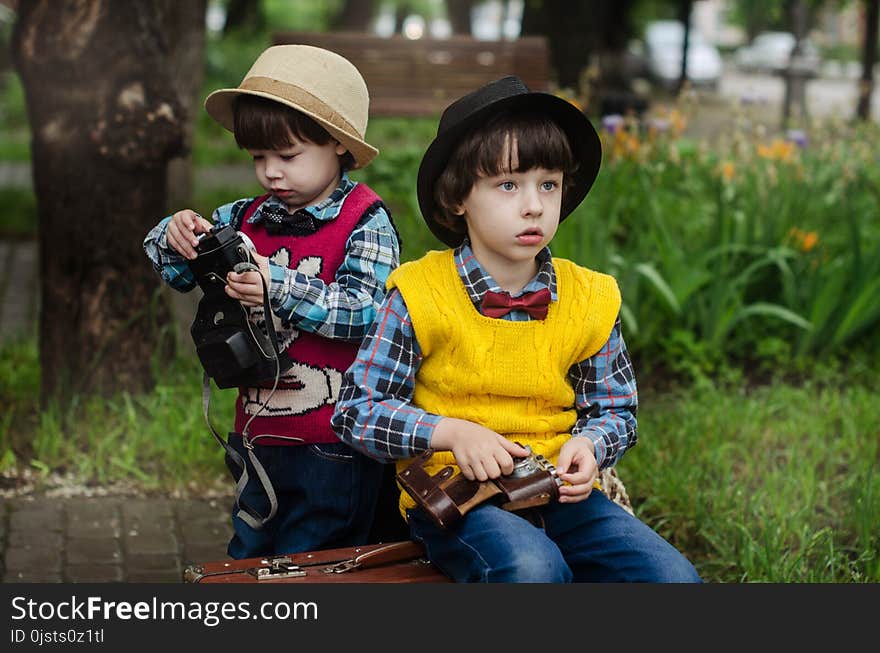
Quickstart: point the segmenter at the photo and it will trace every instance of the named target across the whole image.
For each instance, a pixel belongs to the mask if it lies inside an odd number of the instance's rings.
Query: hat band
[[[344,133],[353,134],[361,138],[360,132],[356,129],[343,117],[324,102],[308,92],[296,86],[270,78],[256,76],[244,79],[239,86],[240,90],[254,91],[273,95],[286,102],[295,104],[304,110],[320,118]]]

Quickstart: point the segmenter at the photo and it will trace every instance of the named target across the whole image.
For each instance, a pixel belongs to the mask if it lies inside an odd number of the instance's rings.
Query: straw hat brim
[[[205,108],[209,115],[229,131],[234,131],[234,119],[233,108],[236,98],[242,95],[250,95],[265,98],[293,108],[314,120],[351,153],[355,161],[353,168],[362,168],[372,161],[378,154],[378,150],[367,143],[351,130],[345,128],[346,123],[338,113],[332,111],[327,105],[308,93],[289,85],[285,85],[284,93],[296,93],[299,97],[293,99],[268,91],[237,88],[220,89],[209,94],[205,101]]]

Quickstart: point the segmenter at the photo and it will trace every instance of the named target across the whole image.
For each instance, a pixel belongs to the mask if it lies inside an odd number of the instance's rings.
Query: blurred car
[[[745,72],[772,73],[788,68],[796,41],[795,35],[787,32],[764,32],[757,35],[750,44],[737,49],[734,54],[734,64],[741,70]],[[801,39],[801,50],[800,65],[806,70],[814,74],[818,74],[821,63],[819,52],[812,42],[807,39]]]
[[[648,74],[656,83],[667,88],[673,88],[678,82],[681,74],[684,28],[680,22],[672,20],[663,20],[650,23],[646,27],[644,39],[644,52]],[[717,48],[706,40],[699,31],[692,27],[689,31],[687,67],[687,76],[692,85],[717,89],[723,72],[723,60]]]

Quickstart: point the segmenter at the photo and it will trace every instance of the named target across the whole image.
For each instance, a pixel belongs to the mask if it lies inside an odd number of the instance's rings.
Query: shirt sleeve
[[[167,244],[167,228],[172,216],[166,216],[146,235],[143,245],[145,253],[156,271],[167,284],[176,290],[186,292],[192,290],[197,284],[185,258]],[[225,224],[229,223],[233,208],[243,200],[222,206],[215,210],[212,217],[213,224]]]
[[[304,330],[329,338],[358,342],[363,338],[376,316],[377,310],[385,295],[385,283],[391,271],[399,264],[400,248],[396,232],[385,209],[379,206],[361,220],[348,239],[345,258],[337,271],[333,282],[327,284],[319,278],[270,262],[270,278],[269,292],[272,309],[283,321]]]
[[[615,465],[627,450],[637,443],[637,389],[633,367],[622,336],[620,319],[618,318],[606,343],[600,351],[588,359],[574,365],[569,369],[569,377],[575,391],[578,418],[572,430],[572,437],[588,437],[593,441],[599,470]]]
[[[373,458],[387,462],[415,456],[429,448],[431,435],[441,416],[425,412],[412,404],[416,375],[422,360],[421,351],[413,330],[408,310],[399,291],[395,289],[388,294],[378,311],[375,321],[364,339],[354,362],[344,375],[332,422],[336,434],[344,442]]]

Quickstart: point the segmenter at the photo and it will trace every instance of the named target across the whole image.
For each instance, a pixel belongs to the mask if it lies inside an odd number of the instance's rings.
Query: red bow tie
[[[481,308],[484,315],[494,318],[500,318],[515,309],[526,311],[532,318],[542,320],[546,318],[551,297],[550,289],[544,288],[538,291],[524,293],[520,297],[512,298],[508,292],[497,293],[492,291],[487,291],[482,299]]]

